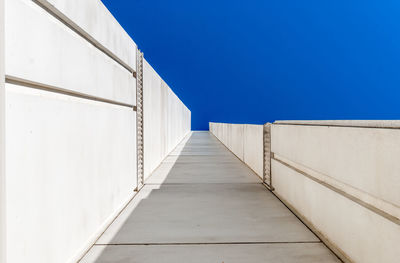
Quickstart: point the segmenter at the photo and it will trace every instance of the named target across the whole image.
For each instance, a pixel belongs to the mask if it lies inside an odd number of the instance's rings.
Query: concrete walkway
[[[260,178],[223,146],[214,136],[207,132],[193,132],[170,154],[147,181],[145,186],[96,243],[81,262],[166,263],[203,263],[207,262],[222,263],[295,262],[300,263],[340,262],[310,230],[306,227],[272,194],[261,183]]]

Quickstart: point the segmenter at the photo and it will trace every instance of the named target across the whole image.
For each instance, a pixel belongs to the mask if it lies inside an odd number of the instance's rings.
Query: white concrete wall
[[[211,133],[213,134],[230,150],[241,160],[245,163],[261,178],[263,177],[263,125],[236,124],[218,123],[214,123],[210,122],[209,127]]]
[[[400,243],[400,192],[400,164],[399,160],[400,152],[400,128],[386,127],[381,123],[380,128],[373,128],[373,124],[362,127],[364,122],[355,122],[341,122],[321,123],[315,122],[298,124],[294,122],[284,123],[277,123],[272,126],[272,151],[275,157],[272,161],[272,175],[275,192],[303,215],[311,224],[355,262],[398,262],[400,255],[398,247]],[[349,125],[361,127],[345,127]],[[391,217],[394,221],[390,220],[386,217]]]
[[[137,181],[136,174],[136,114],[133,108],[136,103],[136,81],[130,70],[136,67],[136,46],[106,9],[100,1],[80,1],[60,0],[48,1],[54,6],[48,9],[30,0],[6,0],[5,19],[5,70],[8,82],[5,88],[5,139],[7,206],[6,210],[7,226],[7,262],[75,262],[91,244],[127,201],[133,196]],[[63,12],[61,16],[55,17],[52,11]],[[77,27],[85,30],[85,34],[76,31]]]
[[[6,150],[7,162],[6,166],[7,184],[7,226],[8,262],[34,262],[65,262],[69,259],[74,260],[94,239],[126,201],[130,199],[136,186],[136,168],[135,113],[131,108],[83,99],[15,85],[7,84],[6,89]]]
[[[240,160],[244,161],[244,133],[245,125],[235,124],[233,124],[226,127],[227,129],[227,133],[228,137],[227,142],[228,142],[227,146]]]
[[[257,175],[259,175],[262,179],[263,175],[263,125],[245,125],[244,130],[244,162],[255,171]]]
[[[215,123],[210,123],[210,130],[221,142],[241,160],[244,161],[244,153],[245,155],[244,148],[245,150],[244,143],[245,139],[244,137],[245,129],[245,125],[239,124]]]
[[[32,1],[28,0],[6,0],[6,74],[12,77],[53,86],[60,89],[71,91],[128,104],[135,104],[136,98],[136,82],[131,73],[97,48],[90,44],[86,40],[52,16],[45,10]],[[136,51],[136,46],[132,45],[131,49]]]
[[[0,148],[1,154],[0,187],[0,249],[4,249],[7,241],[7,251],[0,250],[1,260],[9,262],[76,262],[90,246],[121,209],[134,195],[133,191],[137,185],[136,144],[136,113],[133,109],[136,104],[136,79],[132,76],[136,68],[136,45],[133,41],[99,0],[4,0],[7,8],[3,12],[4,2],[0,0]],[[144,74],[144,125],[146,177],[160,164],[162,160],[183,138],[190,130],[190,112],[187,108],[149,65],[145,61]],[[7,220],[7,233],[4,232]],[[3,35],[3,23],[6,29]]]
[[[191,112],[179,99],[146,60],[144,63],[144,86],[143,90],[144,94],[144,158],[145,178],[147,178],[158,166],[162,161],[177,145],[188,133],[191,129]]]

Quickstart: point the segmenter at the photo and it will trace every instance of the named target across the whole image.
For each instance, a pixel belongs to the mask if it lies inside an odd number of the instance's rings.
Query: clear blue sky
[[[171,1],[161,0],[103,0],[103,2],[144,52],[146,58],[192,112],[192,129],[208,129],[208,121],[261,124],[269,121],[287,119],[400,119],[400,2],[392,0],[338,0],[332,1],[310,0],[251,0],[245,1],[233,0]]]

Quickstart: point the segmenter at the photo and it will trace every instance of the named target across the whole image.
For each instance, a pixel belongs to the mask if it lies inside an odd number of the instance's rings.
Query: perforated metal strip
[[[263,182],[271,189],[269,190],[273,190],[272,184],[271,167],[271,123],[266,123],[264,126],[264,139],[263,137],[264,143],[264,165]]]
[[[136,103],[137,111],[136,109],[137,129],[137,190],[141,188],[144,184],[144,127],[144,123],[143,116],[144,118],[143,109],[143,54],[138,48],[137,53],[137,69],[136,73],[137,89]]]

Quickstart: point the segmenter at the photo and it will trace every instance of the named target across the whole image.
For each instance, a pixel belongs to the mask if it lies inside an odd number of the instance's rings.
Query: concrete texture
[[[282,204],[260,184],[229,184],[194,184],[164,185],[160,187],[153,187],[150,195],[137,206],[133,213],[125,218],[126,214],[122,215],[116,224],[122,220],[124,221],[118,232],[113,233],[114,225],[96,242],[100,244],[173,243],[209,243],[283,242],[298,242],[319,241],[316,237]]]
[[[63,23],[55,18],[34,2],[29,0],[5,0],[6,4],[6,39],[6,74],[10,76],[28,81],[52,86],[63,90],[75,92],[136,106],[136,82],[131,73],[119,64],[72,30]]]
[[[381,262],[396,263],[400,257],[400,252],[398,248],[400,241],[400,226],[392,222],[339,194],[293,170],[274,160],[272,162],[273,185],[276,189],[276,193],[297,210],[301,214],[310,221],[312,225],[341,250],[354,262],[366,263]]]
[[[116,57],[122,61],[132,69],[136,69],[136,45],[134,42],[108,10],[101,1],[95,0],[36,0],[53,11],[57,14],[60,14],[64,20],[69,20],[71,25],[74,25],[75,28],[79,28],[85,35],[94,40],[100,45],[109,51]]]
[[[327,120],[329,121],[276,121],[271,127],[271,149],[273,156],[271,164],[272,174],[272,185],[275,189],[275,193],[291,207],[304,219],[311,228],[315,229],[346,262],[397,262],[400,256],[400,252],[394,244],[400,243],[400,178],[397,173],[400,169],[398,160],[400,136],[398,121]],[[239,124],[210,123],[210,129],[228,148],[232,147],[232,129]],[[246,144],[257,144],[255,135],[250,136],[245,134],[244,139],[251,137],[250,142],[245,143],[244,155],[246,155]],[[239,145],[244,137],[239,134],[236,138]],[[262,157],[253,156],[261,161]],[[258,145],[262,144],[260,139]]]
[[[400,257],[400,252],[395,244],[400,244],[400,194],[399,190],[400,184],[398,155],[400,155],[400,130],[392,127],[396,122],[374,121],[370,123],[364,121],[344,122],[340,121],[332,122],[314,122],[303,124],[299,122],[272,125],[272,151],[275,157],[272,163],[272,171],[273,183],[277,194],[298,210],[317,229],[325,236],[349,258],[355,262],[397,262]],[[351,127],[330,127],[331,124],[344,125],[352,123]],[[329,187],[316,182],[315,180],[322,182]]]
[[[115,216],[135,194],[133,190],[137,187],[136,140],[136,83],[132,71],[136,69],[136,45],[99,0],[0,0],[0,235],[0,261],[15,262],[76,262],[87,250]],[[190,111],[153,70],[150,75],[146,73],[144,83],[152,83],[154,78],[159,82],[160,96],[149,88],[145,100],[147,111],[144,122],[151,125],[144,128],[144,137],[153,138],[146,145],[153,170],[162,160],[182,139],[190,130]],[[5,247],[3,239],[7,241],[7,251],[1,250]],[[4,69],[7,83],[4,85]],[[9,223],[5,232],[5,220]]]
[[[210,122],[210,132],[241,160],[245,163],[261,178],[263,178],[264,147],[263,142],[263,125],[236,124],[220,123],[214,123]]]
[[[397,215],[400,219],[400,179],[399,175],[400,165],[398,158],[400,154],[400,130],[393,129],[315,126],[299,125],[272,125],[272,152],[301,165],[308,167],[343,184],[347,193],[356,194],[357,189],[363,192],[360,197],[375,205],[384,208],[387,212]],[[390,208],[390,203],[396,207]]]
[[[201,152],[203,155],[170,155],[147,181],[152,183],[145,186],[100,238],[81,262],[267,262],[340,262],[286,207],[261,184],[259,178],[216,140],[209,132],[194,132],[177,147],[189,152]],[[169,180],[168,168],[172,172]],[[221,155],[224,150],[229,154]]]
[[[207,160],[201,155],[197,158],[205,160],[202,162],[194,162],[189,165],[185,161],[175,163],[167,162],[163,162],[153,173],[151,177],[147,180],[146,184],[158,184],[165,183],[163,184],[184,183],[209,183],[213,184],[218,183],[224,183],[228,182],[233,183],[261,183],[260,179],[255,177],[253,172],[249,169],[241,164],[233,163],[224,163],[222,166],[221,163],[207,163]],[[198,171],[203,171],[203,175],[199,176]],[[233,177],[233,173],[237,173],[237,176]],[[214,160],[218,161],[222,159],[215,158]]]
[[[261,178],[263,177],[263,160],[264,160],[263,156],[264,152],[263,137],[264,128],[263,125],[250,125],[246,124],[244,127],[244,139],[243,137],[244,143],[244,162],[251,168],[255,171],[257,175]]]
[[[146,179],[155,170],[162,161],[177,145],[187,135],[191,128],[191,112],[173,92],[146,60],[144,60],[144,67],[143,71],[144,77],[143,98],[144,122],[144,174]]]
[[[241,160],[244,161],[244,125],[235,124],[231,124],[230,126],[229,124],[228,135],[228,140],[227,138],[228,143],[227,145],[230,150]]]
[[[86,257],[84,262],[113,263],[176,263],[180,262],[201,263],[259,263],[263,262],[284,263],[294,262],[299,263],[335,263],[339,262],[334,255],[330,254],[322,243],[291,243],[287,244],[233,244],[228,245],[224,244],[218,245],[173,245],[161,246],[157,245],[147,246],[134,245],[126,246],[95,246]],[[96,261],[97,256],[101,257]]]
[[[6,138],[7,220],[7,262],[65,262],[74,255],[81,253],[81,250],[88,247],[110,219],[133,194],[133,190],[136,186],[136,142],[135,137],[136,129],[135,112],[130,108],[14,85],[6,83]]]

